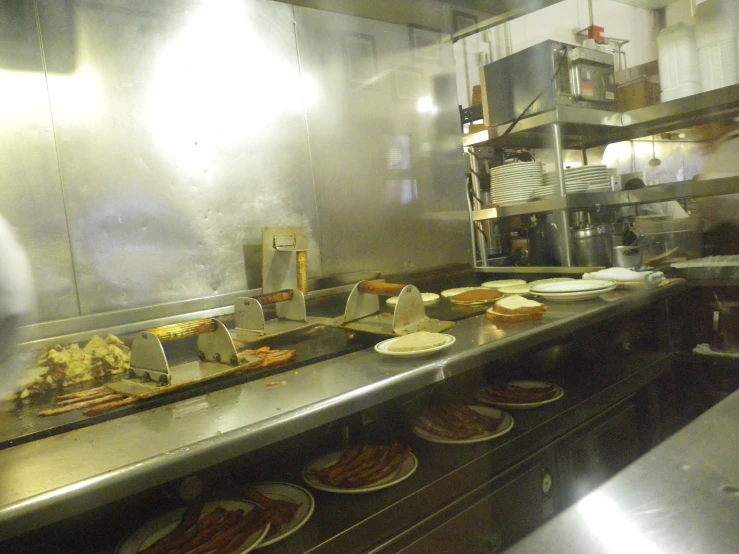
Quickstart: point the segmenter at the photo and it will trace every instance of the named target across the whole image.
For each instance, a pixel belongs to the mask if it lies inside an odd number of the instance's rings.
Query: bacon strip
[[[107,390],[105,386],[95,387],[95,388],[83,391],[72,393],[65,394],[56,396],[56,400],[64,400],[76,398],[81,398]]]
[[[252,535],[256,532],[263,530],[266,522],[263,516],[245,525],[242,525],[240,530],[233,537],[228,543],[214,551],[213,554],[230,554],[234,552]]]
[[[124,397],[119,394],[110,394],[105,396],[56,408],[43,411],[38,413],[37,416],[44,417],[53,416],[69,412],[115,401]]]
[[[503,418],[488,417],[478,413],[467,406],[459,404],[442,404],[427,407],[422,412],[421,416],[413,419],[413,423],[426,431],[436,435],[455,440],[464,440],[497,431]]]
[[[356,447],[342,455],[338,461],[330,466],[313,472],[316,478],[325,483],[336,487],[351,488],[358,488],[371,485],[396,471],[410,453],[410,449],[397,443],[390,446],[376,446],[364,445],[358,448],[361,452],[357,453]]]
[[[186,554],[208,543],[214,537],[223,531],[240,523],[244,519],[244,514],[242,510],[229,511],[221,521],[215,524],[201,530],[194,536],[188,536],[187,539],[176,547],[173,552],[177,554]]]
[[[178,526],[165,536],[144,551],[148,554],[161,554],[169,550],[168,544],[181,537],[195,525],[197,524],[205,503],[203,500],[192,504],[186,509]]]
[[[213,511],[205,515],[198,521],[196,525],[184,533],[178,536],[167,536],[140,552],[139,554],[164,554],[186,543],[191,540],[206,529],[221,523],[225,518],[227,511],[223,508],[218,508]]]
[[[558,389],[553,385],[533,388],[516,386],[511,384],[506,383],[495,385],[482,390],[484,397],[492,401],[516,403],[528,403],[537,402],[549,399],[555,395]]]
[[[96,392],[84,395],[84,396],[69,398],[56,402],[58,407],[74,404],[85,401],[103,397],[111,394],[110,390],[103,388]],[[56,400],[59,400],[58,396]]]
[[[122,407],[127,406],[134,403],[138,400],[136,397],[126,397],[121,400],[110,402],[109,403],[94,407],[84,412],[83,411],[83,415],[89,416],[98,415]]]

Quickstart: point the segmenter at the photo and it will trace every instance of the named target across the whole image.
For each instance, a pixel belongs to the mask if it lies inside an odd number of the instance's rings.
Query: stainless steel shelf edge
[[[628,192],[630,204],[637,204],[672,200],[690,197],[694,198],[739,193],[739,176],[698,181],[686,181],[648,187]]]
[[[504,217],[529,214],[554,211],[567,208],[567,198],[556,197],[539,200],[499,206],[497,208],[498,217]]]
[[[702,93],[622,113],[622,126],[628,128],[633,139],[656,133],[690,127],[716,119],[735,116],[739,113],[739,85],[732,85]]]
[[[577,275],[579,278],[583,273],[596,271],[605,268],[602,266],[595,266],[591,267],[581,266],[576,266],[572,267],[566,266],[492,266],[488,267],[476,267],[475,271],[479,273],[521,274],[558,274]]]
[[[505,134],[511,124],[507,123],[487,128],[481,131],[467,135],[463,137],[463,146],[473,146],[491,143],[501,140],[520,142],[521,140],[515,136],[543,128],[554,123],[561,123],[565,125],[574,125],[586,127],[605,128],[618,128],[622,126],[621,114],[617,112],[582,108],[574,106],[561,105],[552,110],[521,119],[509,134]],[[551,136],[548,131],[542,131],[541,141],[545,144],[551,142]],[[523,140],[531,141],[527,138]]]
[[[562,124],[563,148],[568,149],[590,148],[624,140],[636,139],[656,133],[691,127],[710,121],[739,115],[739,84],[726,87],[675,100],[622,113],[588,109],[571,106],[560,106],[554,110],[522,119],[508,135],[504,135],[510,124],[501,124],[463,137],[463,146],[501,145],[539,147],[546,147],[550,140],[545,127],[554,123]]]
[[[498,208],[494,207],[492,208],[486,208],[478,210],[472,210],[472,221],[478,221],[490,219],[494,219],[498,217]]]
[[[535,201],[506,205],[479,211],[473,212],[474,221],[485,219],[486,214],[489,218],[505,217],[566,209],[580,209],[584,208],[631,205],[675,200],[683,198],[696,198],[739,193],[739,176],[723,178],[698,181],[685,181],[652,186],[632,191],[586,192],[569,194],[565,198],[556,197]]]
[[[603,320],[625,313],[685,289],[683,281],[649,291],[617,294],[611,302],[600,300],[552,306],[544,321],[524,323],[508,330],[490,325],[482,315],[460,322],[450,332],[458,339],[453,347],[431,358],[400,360],[381,357],[370,349],[226,389],[0,451],[0,473],[13,481],[0,488],[0,541],[80,513],[238,456],[469,370]],[[269,382],[285,380],[284,386],[268,387]]]

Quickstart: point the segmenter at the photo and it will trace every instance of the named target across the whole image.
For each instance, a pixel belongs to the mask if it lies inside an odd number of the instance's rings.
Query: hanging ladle
[[[653,155],[652,159],[649,160],[648,163],[651,167],[657,167],[661,164],[661,160],[657,158],[656,154],[655,139],[653,134],[652,136],[652,143]]]

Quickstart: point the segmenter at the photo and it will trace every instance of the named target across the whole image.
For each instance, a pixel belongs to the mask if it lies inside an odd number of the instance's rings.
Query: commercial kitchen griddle
[[[174,391],[166,395],[143,399],[130,406],[92,417],[85,416],[77,411],[47,418],[37,417],[38,412],[56,407],[55,394],[18,401],[12,411],[9,424],[0,428],[0,449],[78,428],[204,394],[284,372],[298,369],[303,366],[371,347],[384,338],[378,335],[347,330],[337,326],[314,325],[307,328],[268,338],[264,343],[275,349],[296,350],[296,357],[292,363],[266,368],[258,368],[225,376]],[[431,318],[449,321],[457,321],[483,313],[488,306],[459,306],[442,297],[438,304],[426,307],[426,313]],[[182,340],[163,343],[167,358],[172,365],[196,361],[196,336]],[[340,313],[347,301],[347,293],[312,300],[312,312],[330,319]],[[85,384],[64,388],[63,393],[72,393],[100,386],[100,382],[90,382]],[[391,314],[393,310],[382,301],[379,312]],[[224,323],[233,331],[235,324],[232,318],[223,318]],[[129,345],[133,336],[121,336]],[[116,381],[124,376],[116,376]]]
[[[303,366],[370,347],[377,342],[376,338],[347,332],[335,327],[317,325],[303,330],[273,338],[268,343],[272,349],[296,350],[294,362],[266,368],[256,368],[221,376],[217,379],[205,380],[188,387],[180,387],[165,394],[142,399],[130,406],[92,417],[85,416],[79,412],[72,412],[50,417],[39,417],[37,413],[56,407],[55,393],[40,397],[32,397],[16,403],[11,412],[8,425],[0,427],[0,448],[7,447],[123,416],[130,413],[149,409],[284,372],[298,369]],[[163,343],[169,361],[172,366],[196,362],[196,336],[182,340]],[[90,382],[65,388],[62,393],[72,393],[100,386],[101,382]],[[127,376],[116,376],[115,382]]]

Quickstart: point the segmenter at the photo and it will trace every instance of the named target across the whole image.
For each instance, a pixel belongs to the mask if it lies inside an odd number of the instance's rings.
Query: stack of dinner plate
[[[556,172],[548,172],[543,175],[543,182],[542,187],[540,187],[534,191],[532,196],[536,196],[538,198],[544,198],[558,195],[559,191],[558,181]]]
[[[541,162],[517,162],[496,167],[490,170],[492,192],[495,203],[501,205],[527,201],[534,190],[542,186],[543,180],[543,166]]]
[[[564,170],[566,189],[566,193],[587,192],[594,192],[610,190],[610,178],[607,167],[603,165],[595,165],[593,166],[585,166],[574,168],[568,168]],[[558,183],[556,171],[544,174],[543,179],[544,192],[551,190],[551,195],[556,194]]]

